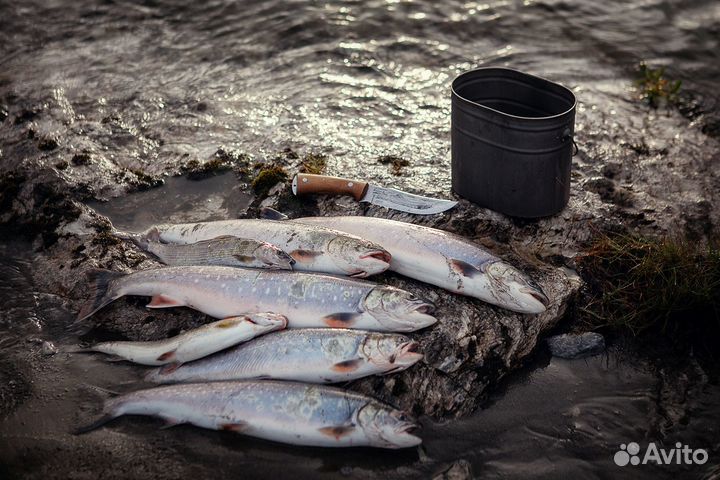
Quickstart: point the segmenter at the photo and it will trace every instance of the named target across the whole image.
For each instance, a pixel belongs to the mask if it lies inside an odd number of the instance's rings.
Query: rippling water
[[[581,137],[586,112],[605,96],[628,96],[629,81],[639,60],[669,67],[670,76],[683,79],[686,90],[694,92],[707,110],[715,108],[720,70],[720,4],[710,0],[581,1],[399,1],[227,1],[193,2],[148,1],[63,2],[33,0],[2,5],[0,93],[9,83],[11,94],[30,102],[42,99],[54,116],[40,120],[40,133],[61,132],[74,147],[90,147],[103,153],[103,162],[161,173],[171,161],[208,157],[221,145],[252,153],[275,152],[288,145],[332,152],[331,170],[337,172],[352,168],[381,176],[390,174],[371,159],[384,154],[398,154],[413,161],[413,178],[394,179],[394,183],[416,185],[430,173],[435,181],[422,183],[426,191],[438,193],[449,191],[449,86],[457,73],[482,65],[509,66],[547,77],[573,88],[579,96],[578,129]]]

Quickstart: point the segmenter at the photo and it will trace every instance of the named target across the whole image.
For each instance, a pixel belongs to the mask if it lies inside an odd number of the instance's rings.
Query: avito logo
[[[683,445],[679,442],[675,443],[675,448],[667,449],[659,448],[653,441],[648,445],[643,456],[641,453],[640,444],[633,442],[620,445],[620,450],[616,452],[613,459],[617,466],[621,466],[645,464],[653,462],[659,465],[678,464],[683,464],[688,465],[695,464],[700,465],[705,464],[708,460],[708,454],[706,450],[702,449],[692,449],[687,445]]]

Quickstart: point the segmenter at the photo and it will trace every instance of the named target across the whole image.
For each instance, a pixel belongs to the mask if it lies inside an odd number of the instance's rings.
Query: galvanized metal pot
[[[478,69],[460,74],[452,83],[452,187],[455,192],[479,205],[511,216],[531,218],[553,215],[561,211],[567,204],[569,197],[571,160],[574,146],[573,140],[576,99],[572,91],[559,84],[512,69],[491,67]]]

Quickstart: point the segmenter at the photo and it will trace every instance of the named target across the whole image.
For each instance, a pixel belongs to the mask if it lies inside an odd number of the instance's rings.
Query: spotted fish
[[[91,285],[91,299],[80,311],[78,320],[83,320],[107,304],[124,295],[152,296],[149,308],[161,308],[187,306],[217,318],[233,317],[248,312],[274,312],[288,317],[288,328],[329,327],[401,332],[416,330],[435,323],[436,319],[430,314],[434,308],[432,304],[401,289],[350,278],[308,273],[263,270],[216,266],[187,266],[153,269],[127,274],[98,270],[88,272]]]
[[[423,358],[418,343],[403,335],[343,329],[295,329],[270,334],[203,359],[175,368],[155,369],[146,376],[146,380],[161,383],[196,382],[267,378],[300,381],[315,383],[330,383],[353,380],[371,375],[381,375],[404,370]]]
[[[415,446],[421,444],[421,439],[413,434],[418,424],[401,411],[362,394],[331,387],[292,382],[270,381],[238,381],[172,385],[137,391],[105,401],[102,416],[91,424],[75,430],[79,434],[89,432],[120,416],[127,415],[148,415],[162,418],[168,426],[186,423],[208,429],[232,431],[250,436],[289,444],[326,447],[350,447],[365,446],[395,449]]]
[[[78,351],[106,353],[136,363],[147,365],[162,365],[169,364],[176,368],[180,364],[198,359],[266,333],[284,328],[287,324],[287,320],[284,316],[272,313],[256,313],[233,317],[210,323],[168,339],[155,341],[135,342],[127,341],[103,342]]]

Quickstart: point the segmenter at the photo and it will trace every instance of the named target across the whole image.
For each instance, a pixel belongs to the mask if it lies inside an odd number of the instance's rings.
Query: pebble
[[[42,344],[42,354],[47,356],[54,355],[59,352],[57,348],[52,342],[44,341]]]
[[[604,337],[600,334],[593,332],[587,332],[580,334],[564,334],[551,337],[546,340],[551,352],[553,356],[568,359],[578,359],[593,356],[602,353],[606,347]]]

